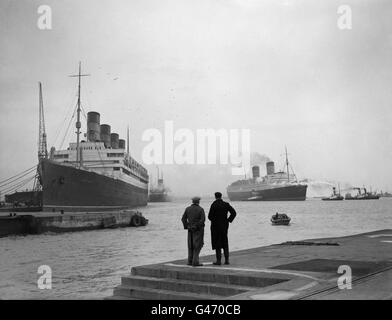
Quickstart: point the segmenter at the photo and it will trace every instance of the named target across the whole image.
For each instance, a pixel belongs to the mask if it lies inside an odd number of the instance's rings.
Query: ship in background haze
[[[227,187],[227,195],[231,201],[302,201],[306,199],[307,184],[299,183],[294,173],[290,173],[289,168],[289,163],[286,149],[286,172],[283,171],[275,172],[275,166],[274,162],[270,161],[266,163],[267,175],[261,178],[259,166],[252,166],[252,178],[236,181]]]
[[[380,197],[392,198],[392,193],[380,191],[380,193],[376,194]]]
[[[170,190],[170,189],[165,186],[163,178],[163,172],[159,173],[159,168],[157,168],[157,184],[151,186],[149,193],[148,201],[151,202],[167,202],[171,201],[170,194],[169,196]]]
[[[375,200],[379,199],[379,195],[376,195],[378,194],[372,192],[368,192],[366,188],[362,188],[357,187],[353,188],[351,188],[358,191],[358,193],[356,195],[352,196],[351,193],[347,193],[345,196],[345,200]],[[363,192],[361,192],[361,189],[363,189]]]

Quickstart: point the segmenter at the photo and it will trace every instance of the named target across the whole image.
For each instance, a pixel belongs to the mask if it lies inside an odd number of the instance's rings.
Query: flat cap
[[[192,198],[192,202],[198,202],[202,199],[198,196],[196,196]]]

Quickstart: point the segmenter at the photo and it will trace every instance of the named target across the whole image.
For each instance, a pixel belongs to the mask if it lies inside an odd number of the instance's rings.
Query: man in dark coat
[[[221,250],[223,247],[225,259],[225,264],[229,264],[229,256],[228,233],[229,223],[233,222],[233,221],[236,216],[236,212],[232,206],[228,203],[222,200],[222,195],[220,192],[216,192],[215,195],[216,200],[212,204],[209,211],[208,218],[211,222],[211,235],[212,249],[216,251],[216,260],[213,264],[217,265],[221,265]],[[230,213],[229,217],[226,216]]]
[[[192,200],[192,206],[187,207],[182,217],[182,221],[184,228],[188,230],[188,237],[187,241],[188,245],[188,265],[191,265],[195,267],[203,265],[199,261],[199,255],[202,248],[204,244],[204,235],[205,217],[205,213],[203,208],[199,206],[200,201],[200,197],[193,197]]]

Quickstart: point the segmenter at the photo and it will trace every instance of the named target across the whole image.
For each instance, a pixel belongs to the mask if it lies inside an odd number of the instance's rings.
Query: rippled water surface
[[[0,238],[0,299],[99,299],[111,295],[114,287],[120,283],[120,277],[130,272],[132,266],[147,264],[185,258],[187,253],[186,244],[186,234],[180,220],[187,202],[179,200],[171,203],[150,204],[141,210],[150,221],[146,227],[114,229],[57,234],[34,235]],[[322,237],[340,236],[380,229],[392,228],[392,199],[383,198],[379,200],[326,202],[316,199],[299,202],[232,202],[239,215],[230,227],[229,239],[231,250],[243,249],[294,240]],[[53,273],[52,290],[38,290],[37,285],[37,270],[40,265],[49,265]],[[292,218],[292,224],[288,226],[271,226],[269,219],[276,211],[288,213]],[[205,244],[201,255],[213,254],[210,245],[209,222],[207,222]],[[202,200],[201,205],[207,212],[212,199]]]

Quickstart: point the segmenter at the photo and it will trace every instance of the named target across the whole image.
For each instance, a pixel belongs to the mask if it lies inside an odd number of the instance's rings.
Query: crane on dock
[[[38,155],[38,159],[39,161],[44,158],[48,158],[47,143],[47,138],[45,128],[44,114],[43,103],[42,88],[42,84],[43,83],[39,82],[39,124]]]
[[[3,196],[4,193],[5,202],[9,203],[13,203],[13,210],[17,208],[21,210],[40,210],[42,207],[42,184],[40,180],[40,161],[48,157],[47,144],[47,138],[45,129],[44,112],[43,104],[42,85],[39,81],[39,125],[38,148],[38,164],[15,175],[7,179],[0,181],[0,191]],[[19,190],[33,182],[33,189],[27,189],[24,191],[19,192]]]

